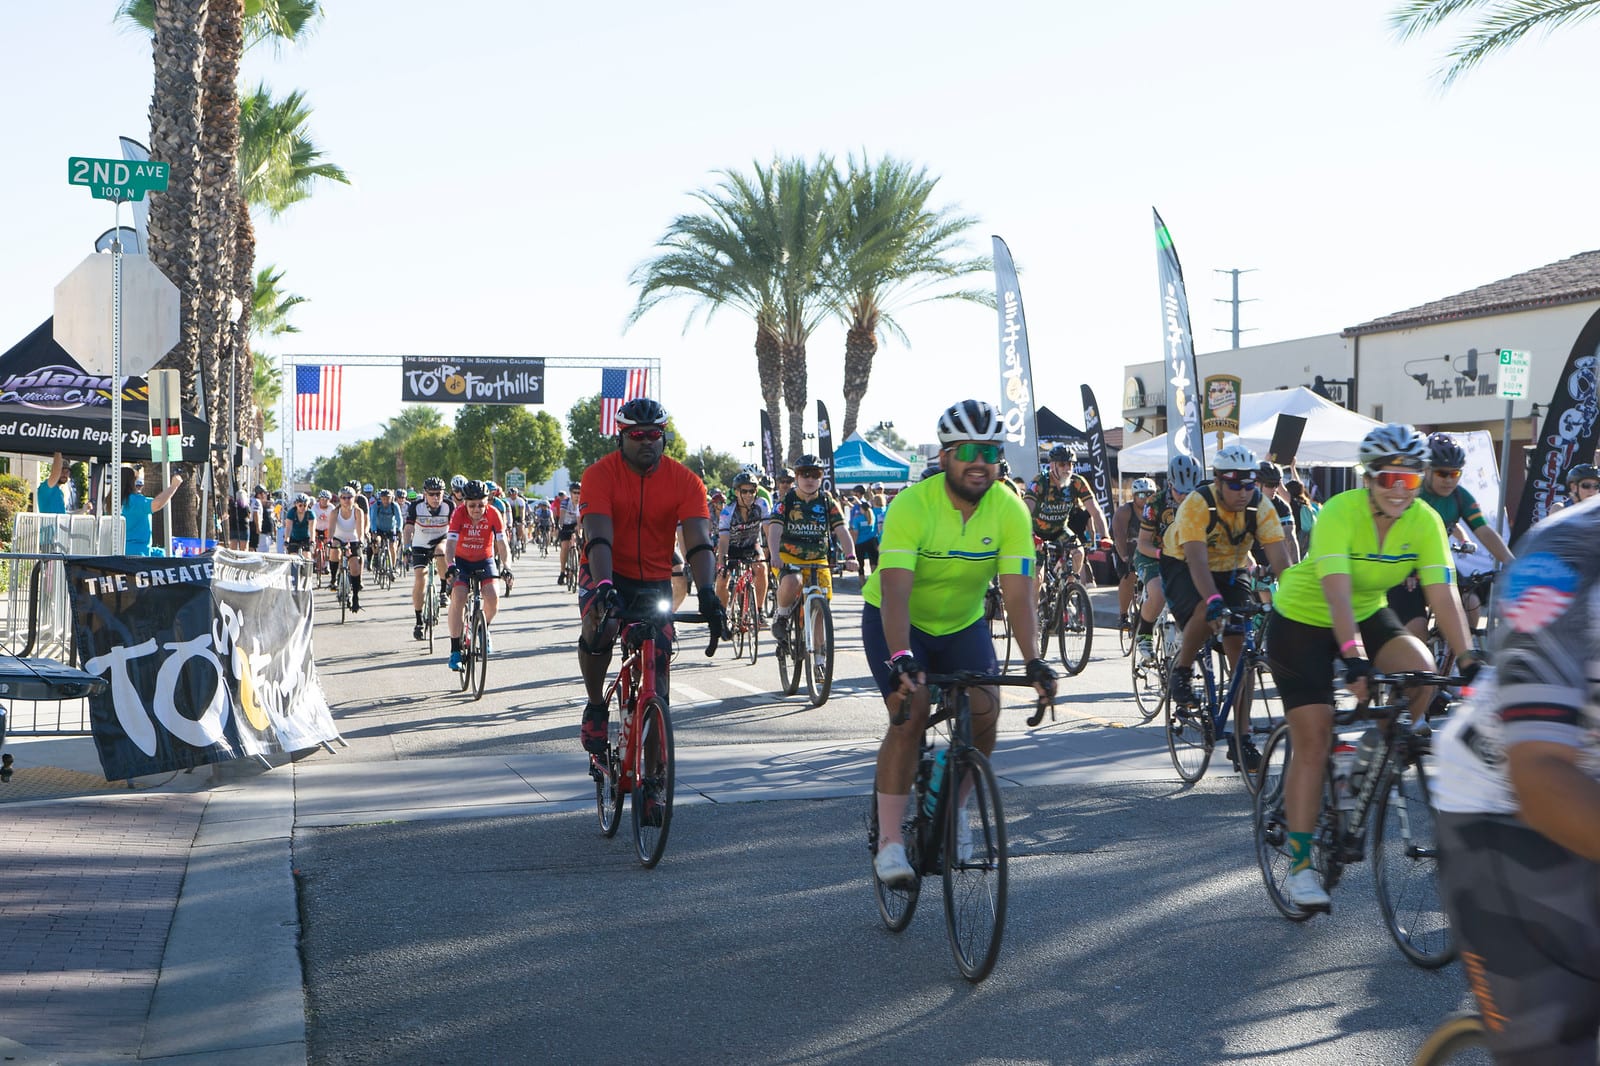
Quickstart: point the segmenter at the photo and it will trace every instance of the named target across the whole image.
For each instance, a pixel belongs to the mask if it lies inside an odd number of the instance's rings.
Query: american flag
[[[295,406],[296,413],[295,430],[340,430],[342,367],[308,365],[296,367]]]
[[[1505,617],[1518,633],[1532,633],[1551,626],[1561,618],[1575,597],[1573,592],[1546,585],[1537,585],[1520,590],[1502,609]]]
[[[602,374],[602,384],[600,406],[600,436],[613,436],[617,431],[616,414],[627,401],[648,395],[649,371],[643,368],[603,369]]]

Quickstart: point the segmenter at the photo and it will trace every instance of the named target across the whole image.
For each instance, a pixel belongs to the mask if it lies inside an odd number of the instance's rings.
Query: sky
[[[1080,383],[1090,383],[1107,413],[1120,410],[1124,366],[1162,357],[1162,330],[1151,207],[1166,219],[1184,266],[1198,351],[1228,348],[1230,269],[1240,269],[1244,345],[1320,335],[1598,247],[1595,149],[1580,103],[1594,98],[1600,23],[1528,40],[1442,91],[1437,75],[1453,29],[1401,44],[1388,26],[1389,2],[1300,5],[1258,0],[1159,0],[1133,5],[812,2],[796,7],[728,2],[584,5],[478,0],[450,12],[410,0],[324,0],[328,16],[302,45],[247,54],[244,81],[307,94],[313,138],[353,177],[259,226],[258,264],[277,264],[288,290],[308,298],[294,316],[301,332],[264,346],[277,353],[661,358],[660,396],[687,442],[749,457],[760,408],[750,322],[729,309],[706,321],[691,300],[669,301],[626,328],[637,294],[628,279],[695,191],[779,155],[895,155],[939,178],[932,201],[978,217],[969,250],[986,254],[991,233],[1005,237],[1019,267],[1038,402],[1081,426]],[[50,315],[53,289],[113,222],[113,206],[66,182],[67,156],[116,156],[119,133],[148,141],[149,40],[112,20],[116,0],[55,0],[11,12],[13,53],[0,73],[0,202],[11,206],[0,265],[0,349]],[[862,429],[889,420],[912,444],[931,441],[938,412],[964,396],[999,399],[997,314],[973,303],[908,305],[897,316],[911,344],[884,337],[861,413]],[[296,433],[295,465],[371,433],[399,407],[399,370],[347,370],[344,433]],[[808,412],[821,397],[841,422],[843,326],[826,322],[810,338]],[[548,370],[546,409],[564,421],[570,404],[599,390],[599,370]]]

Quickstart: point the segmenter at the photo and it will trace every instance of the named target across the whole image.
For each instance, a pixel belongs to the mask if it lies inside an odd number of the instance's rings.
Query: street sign
[[[143,200],[146,192],[164,192],[168,188],[170,169],[169,163],[150,160],[144,161],[87,157],[69,157],[69,184],[89,187],[94,198],[119,202]]]
[[[526,476],[524,471],[518,468],[513,468],[505,472],[505,486],[508,490],[513,489],[520,491],[524,490],[526,486]]]
[[[1525,351],[1499,349],[1499,368],[1498,397],[1510,400],[1523,398],[1527,388],[1532,353]]]
[[[53,338],[90,373],[111,376],[115,325],[113,315],[115,299],[114,254],[96,253],[85,258],[55,289]],[[122,376],[141,376],[177,344],[180,336],[180,291],[144,256],[122,254]]]

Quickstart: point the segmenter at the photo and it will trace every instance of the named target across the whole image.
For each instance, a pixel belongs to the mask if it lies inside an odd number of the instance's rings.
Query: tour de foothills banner
[[[1012,475],[1033,479],[1040,469],[1031,366],[1025,321],[1015,267],[1007,245],[999,236],[993,236],[993,251],[999,326],[1000,410],[1004,426],[1005,453]]]
[[[1163,326],[1166,342],[1165,367],[1168,459],[1180,454],[1191,455],[1205,468],[1204,447],[1200,424],[1196,378],[1197,372],[1190,325],[1190,316],[1181,265],[1172,238],[1158,212],[1152,208],[1158,247],[1158,270]]]
[[[1090,481],[1096,498],[1108,520],[1112,512],[1109,489],[1109,480],[1106,446],[1102,423],[1094,394],[1089,384],[1081,384],[1081,391],[1086,433],[1089,446],[1089,457],[1092,468]]]
[[[1600,376],[1600,311],[1596,312],[1584,325],[1557,380],[1555,391],[1546,412],[1508,540],[1512,545],[1525,532],[1546,516],[1563,491],[1566,471],[1579,462],[1592,462],[1600,432],[1597,416],[1600,412]]]
[[[102,557],[67,561],[78,647],[85,671],[108,679],[108,689],[90,699],[91,727],[106,779],[114,781],[250,756],[304,750],[339,737],[313,665],[311,632],[312,590],[309,566],[297,558],[222,551],[209,558]]]
[[[496,404],[522,405],[544,403],[544,360],[539,358],[404,356],[402,360],[402,402]]]

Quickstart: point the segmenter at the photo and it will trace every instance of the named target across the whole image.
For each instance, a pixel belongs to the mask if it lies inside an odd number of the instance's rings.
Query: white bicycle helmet
[[[1131,492],[1135,495],[1144,494],[1154,494],[1157,490],[1154,480],[1147,478],[1138,478],[1133,483]]]
[[[1213,474],[1220,474],[1224,472],[1249,472],[1253,474],[1257,472],[1259,460],[1255,453],[1248,447],[1239,443],[1234,443],[1220,450],[1213,459]]]
[[[982,401],[969,399],[954,404],[943,413],[938,421],[937,433],[940,444],[945,445],[963,441],[1001,441],[1003,437],[1003,426],[998,413],[992,405]]]
[[[1358,452],[1360,463],[1369,475],[1389,466],[1399,466],[1420,470],[1429,464],[1431,451],[1427,439],[1409,424],[1389,423],[1370,431],[1361,443]]]
[[[1198,489],[1204,478],[1204,472],[1198,460],[1186,454],[1177,454],[1169,460],[1168,477],[1169,485],[1173,491],[1179,495],[1186,495]]]
[[[453,493],[461,493],[468,483],[468,479],[463,476],[458,474],[451,479],[450,486]]]

